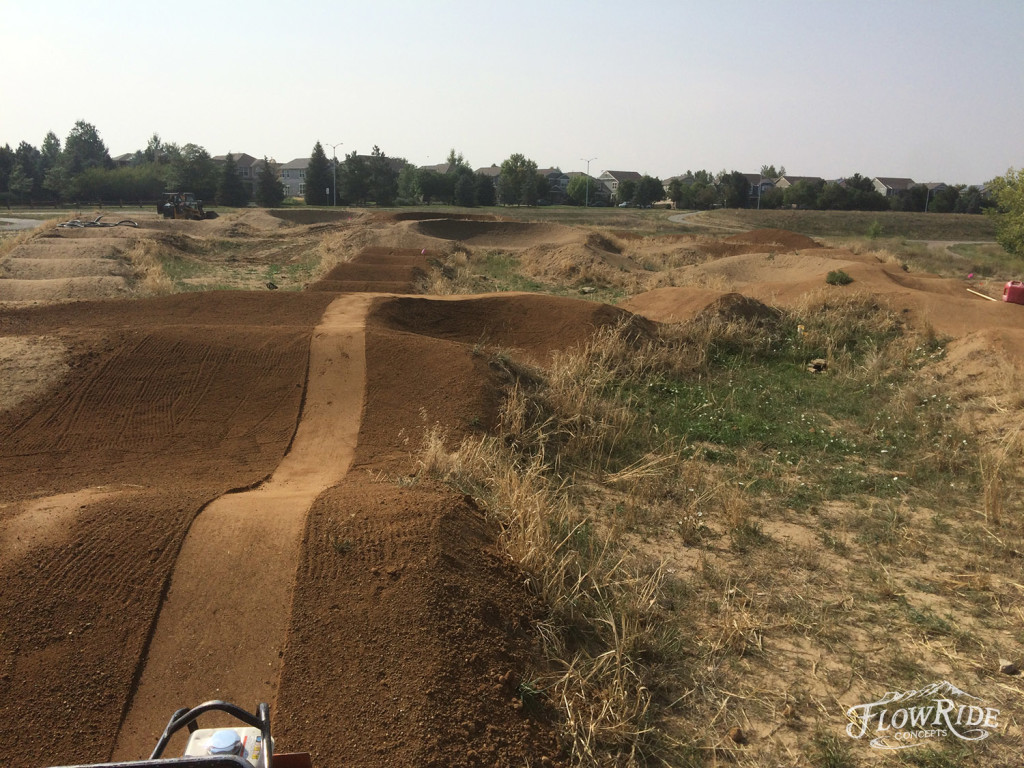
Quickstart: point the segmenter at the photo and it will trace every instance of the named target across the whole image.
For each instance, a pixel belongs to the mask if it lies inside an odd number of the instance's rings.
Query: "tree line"
[[[704,210],[717,207],[757,207],[765,209],[793,208],[819,210],[841,210],[955,213],[980,213],[991,203],[979,188],[962,185],[944,186],[934,190],[923,184],[914,185],[906,191],[888,198],[875,188],[871,179],[857,172],[839,182],[827,182],[821,179],[801,179],[786,188],[773,187],[760,192],[752,191],[750,182],[746,175],[737,171],[712,173],[706,170],[700,170],[669,181],[667,196],[678,208]],[[774,166],[764,166],[761,176],[766,180],[773,180],[785,175],[785,168],[777,173]]]
[[[0,148],[0,203],[102,201],[151,201],[160,199],[165,191],[192,191],[198,198],[231,206],[244,206],[253,198],[262,205],[279,205],[284,198],[276,164],[267,158],[260,162],[252,194],[241,180],[234,156],[229,154],[223,163],[216,162],[203,147],[193,144],[179,145],[162,141],[158,134],[153,135],[145,148],[137,151],[123,164],[115,165],[96,127],[84,121],[77,121],[63,142],[52,132],[47,133],[39,149],[24,141],[14,150],[8,144]]]
[[[869,178],[856,172],[841,183],[827,183],[819,179],[802,179],[784,189],[770,188],[752,197],[749,178],[739,171],[690,171],[664,186],[656,176],[621,182],[612,196],[601,182],[584,174],[575,174],[564,191],[551,185],[532,160],[516,152],[491,172],[474,172],[461,153],[450,150],[444,172],[434,168],[417,168],[402,158],[389,158],[376,145],[369,156],[351,152],[340,161],[328,158],[320,142],[315,143],[305,175],[304,200],[309,205],[404,205],[442,203],[461,206],[532,205],[552,203],[637,205],[643,208],[667,198],[678,208],[699,210],[720,207],[798,208],[824,210],[880,210],[979,213],[993,202],[974,186],[954,185],[933,190],[921,184],[891,198],[878,193]],[[165,191],[192,191],[201,199],[228,206],[243,206],[252,201],[265,206],[281,205],[285,196],[278,165],[266,157],[258,164],[252,191],[241,179],[235,157],[230,154],[219,163],[200,145],[168,143],[155,133],[144,147],[116,166],[96,128],[85,121],[77,121],[63,142],[50,131],[38,149],[24,140],[13,150],[8,144],[0,148],[0,203],[97,201],[102,200],[149,201],[160,199]],[[761,175],[768,180],[785,174],[785,170],[765,165]]]

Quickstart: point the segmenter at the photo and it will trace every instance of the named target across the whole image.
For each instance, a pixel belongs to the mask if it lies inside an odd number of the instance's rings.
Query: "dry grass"
[[[39,226],[32,229],[23,230],[12,233],[4,233],[5,237],[0,237],[0,261],[8,257],[12,251],[19,246],[56,229],[60,221],[57,218],[40,222]]]
[[[170,257],[169,249],[157,240],[140,239],[135,241],[127,252],[126,257],[141,279],[136,282],[136,291],[143,296],[167,295],[175,292],[175,283],[167,274],[163,265],[165,260]]]
[[[854,293],[839,302],[821,295],[774,320],[757,323],[717,316],[659,331],[627,326],[598,333],[589,343],[538,371],[497,354],[509,381],[502,421],[495,434],[447,451],[435,436],[422,454],[423,471],[454,483],[503,523],[505,545],[522,565],[550,609],[542,634],[545,656],[527,687],[562,708],[566,749],[575,765],[858,764],[874,751],[844,735],[846,707],[893,690],[948,679],[1001,710],[1002,722],[1014,724],[1024,715],[1019,678],[995,678],[998,658],[1017,658],[1024,635],[1018,606],[1024,581],[1021,502],[1012,491],[1022,481],[1020,428],[983,450],[963,409],[930,371],[942,348],[929,332],[911,332],[869,296]],[[775,432],[758,423],[746,439],[742,421],[729,421],[695,440],[695,417],[709,408],[728,417],[745,402],[744,387],[774,398]],[[937,743],[932,753],[949,764],[995,765],[1022,745],[1010,730],[998,736],[1001,748],[973,749],[965,758],[961,744]],[[660,414],[692,386],[703,387],[711,400],[676,423]],[[798,362],[809,355],[828,357],[828,374],[813,379]],[[807,398],[822,387],[833,397]]]

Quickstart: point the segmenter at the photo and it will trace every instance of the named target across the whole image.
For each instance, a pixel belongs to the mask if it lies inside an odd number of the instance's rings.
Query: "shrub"
[[[842,270],[835,270],[828,273],[826,277],[826,283],[830,285],[847,285],[853,282],[853,278],[844,271]]]

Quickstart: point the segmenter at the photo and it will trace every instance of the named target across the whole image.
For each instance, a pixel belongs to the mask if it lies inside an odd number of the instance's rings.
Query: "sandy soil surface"
[[[494,373],[474,350],[481,342],[511,348],[538,362],[633,311],[657,322],[682,322],[734,293],[773,304],[798,303],[808,292],[864,290],[959,340],[951,347],[950,376],[1022,361],[1024,308],[968,295],[961,282],[905,273],[898,266],[830,249],[790,232],[762,231],[717,244],[712,258],[678,268],[689,283],[639,293],[620,306],[522,293],[438,298],[409,295],[432,259],[451,242],[558,254],[569,269],[572,253],[581,253],[610,272],[643,274],[644,242],[618,243],[566,227],[503,222],[491,217],[305,217],[248,212],[210,222],[148,222],[139,231],[47,234],[21,242],[4,256],[0,314],[0,651],[0,763],[37,766],[144,756],[175,709],[220,696],[252,709],[260,699],[271,703],[280,751],[309,750],[316,765],[516,766],[559,763],[552,724],[543,712],[524,712],[515,690],[531,662],[539,610],[516,567],[496,547],[496,531],[469,499],[444,488],[387,481],[413,472],[412,456],[425,429],[439,422],[453,441],[492,425],[500,396]],[[140,237],[169,237],[186,249],[192,237],[250,238],[260,232],[335,249],[340,263],[303,291],[224,291],[112,300],[105,279],[125,280],[125,292],[138,295],[137,265],[127,256]],[[824,274],[839,267],[855,278],[849,287],[824,287]],[[92,280],[88,301],[75,301],[79,279]],[[120,263],[125,276],[93,272]]]

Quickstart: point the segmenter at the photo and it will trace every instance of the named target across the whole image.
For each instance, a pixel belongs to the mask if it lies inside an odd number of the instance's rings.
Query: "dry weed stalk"
[[[1024,418],[995,444],[981,451],[978,458],[983,490],[983,515],[990,524],[997,526],[1002,525],[1007,477],[1011,469],[1019,467],[1021,454],[1024,450]]]
[[[547,669],[536,679],[550,701],[562,710],[565,742],[575,765],[639,764],[655,739],[650,684],[651,670],[639,660],[652,656],[667,641],[660,616],[664,574],[660,568],[646,569],[617,552],[615,547],[598,533],[591,515],[569,499],[568,480],[559,480],[552,464],[567,469],[571,461],[582,461],[590,451],[614,451],[619,434],[614,427],[606,432],[597,420],[585,416],[576,421],[562,419],[554,412],[538,420],[538,410],[521,385],[514,386],[507,401],[500,436],[467,439],[454,451],[446,451],[444,436],[435,430],[427,435],[420,457],[420,472],[442,479],[475,496],[502,525],[502,546],[520,563],[549,609],[548,619],[539,627]],[[592,389],[602,381],[597,374],[579,390],[567,384],[573,378],[565,372],[555,376],[553,400],[565,406],[582,393],[593,399]],[[636,472],[650,473],[668,462],[652,456],[613,475],[617,480]],[[570,368],[582,364],[569,356],[562,361]],[[588,468],[607,465],[607,459],[587,462]],[[561,461],[552,461],[552,454],[561,454]]]
[[[161,259],[166,253],[164,246],[158,242],[153,240],[140,239],[135,241],[127,252],[126,257],[137,272],[141,274],[140,291],[143,295],[166,295],[175,292],[174,283],[164,270]]]
[[[27,229],[16,233],[9,237],[0,238],[0,260],[6,259],[16,248],[37,238],[55,230],[59,223],[60,219],[49,219],[40,222],[39,226],[32,229]]]

